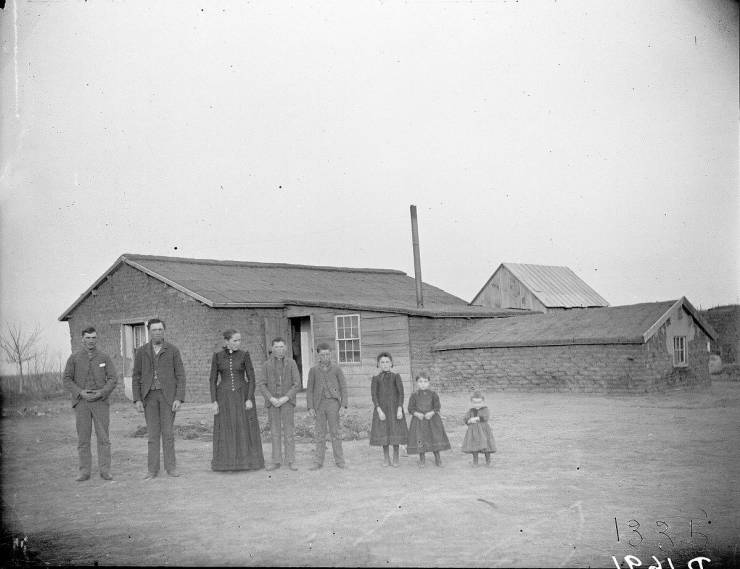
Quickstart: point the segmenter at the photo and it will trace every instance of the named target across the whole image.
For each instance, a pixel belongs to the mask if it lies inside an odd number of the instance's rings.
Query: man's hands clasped
[[[95,401],[101,398],[102,394],[101,390],[82,390],[80,394],[82,398],[89,402]]]
[[[279,398],[272,396],[269,400],[272,405],[279,408],[280,407],[284,404],[289,401],[289,397],[285,396],[283,396]]]

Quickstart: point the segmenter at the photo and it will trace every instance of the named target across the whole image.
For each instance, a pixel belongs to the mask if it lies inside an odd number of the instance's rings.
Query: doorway
[[[308,373],[314,362],[312,325],[311,316],[298,317],[290,318],[290,324],[292,356],[296,363],[302,378],[302,389],[307,388],[308,377]]]
[[[127,398],[133,401],[132,382],[132,376],[135,351],[149,341],[148,334],[148,330],[144,322],[121,325],[121,345],[123,361],[123,369],[124,391]]]

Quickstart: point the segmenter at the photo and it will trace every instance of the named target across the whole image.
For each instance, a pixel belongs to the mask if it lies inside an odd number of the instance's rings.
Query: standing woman
[[[241,342],[241,335],[236,329],[224,330],[225,346],[222,350],[213,354],[210,377],[210,388],[214,418],[212,471],[257,470],[264,467],[262,444],[254,397],[255,387],[255,375],[249,352],[239,349]]]
[[[392,355],[387,352],[382,352],[377,357],[377,365],[382,372],[372,378],[371,387],[371,395],[374,407],[370,437],[370,446],[383,446],[384,460],[383,466],[399,467],[399,445],[407,444],[408,430],[403,410],[404,398],[403,384],[400,375],[391,371],[393,364]],[[393,460],[390,459],[389,450],[389,445],[393,445]]]

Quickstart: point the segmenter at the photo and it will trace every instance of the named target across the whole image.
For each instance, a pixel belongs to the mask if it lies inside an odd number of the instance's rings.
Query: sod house
[[[635,305],[552,312],[477,322],[433,345],[434,361],[430,367],[441,389],[455,391],[472,389],[525,391],[618,392],[644,393],[680,386],[710,385],[708,366],[710,342],[716,340],[716,333],[685,297],[675,301],[644,303]]]
[[[423,283],[423,307],[417,307],[415,279],[398,270],[315,266],[193,259],[132,254],[122,254],[58,319],[69,323],[72,350],[79,349],[80,333],[88,324],[97,327],[100,349],[110,355],[123,377],[123,385],[129,397],[134,350],[149,340],[145,322],[155,317],[166,321],[166,339],[180,348],[187,375],[187,401],[209,401],[208,377],[212,353],[222,347],[222,331],[234,327],[242,332],[243,348],[250,352],[258,378],[263,374],[261,364],[268,356],[272,338],[283,337],[302,374],[305,388],[310,367],[314,364],[318,342],[328,342],[334,346],[334,357],[346,375],[351,397],[370,397],[370,377],[376,373],[376,355],[387,350],[394,356],[394,366],[411,390],[411,376],[432,364],[431,344],[479,319],[523,314],[522,310],[506,310],[469,306],[467,302],[436,287]]]

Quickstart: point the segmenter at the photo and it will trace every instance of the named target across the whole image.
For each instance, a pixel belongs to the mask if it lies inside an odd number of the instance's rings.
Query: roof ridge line
[[[505,262],[500,263],[503,265],[532,266],[538,267],[559,268],[564,268],[574,272],[569,266],[565,265],[548,265],[533,263],[527,263]]]
[[[346,267],[284,263],[207,259],[140,254],[136,253],[123,253],[121,257],[132,260],[151,260],[209,265],[244,266],[256,268],[285,268],[319,270],[328,271],[392,274],[399,274],[408,276],[407,272],[397,269],[369,268],[365,267]]]

